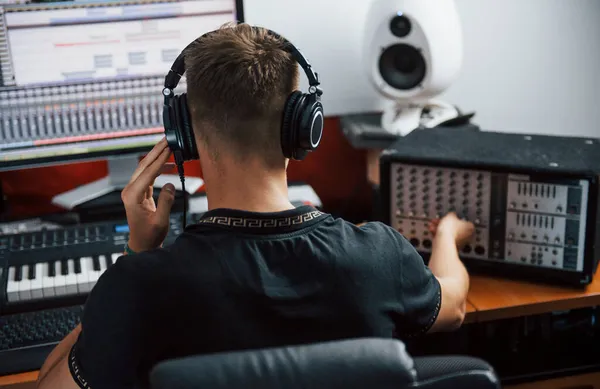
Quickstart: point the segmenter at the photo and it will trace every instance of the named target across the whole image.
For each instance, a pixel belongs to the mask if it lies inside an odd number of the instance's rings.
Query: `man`
[[[298,66],[282,46],[282,42],[263,31],[243,24],[222,29],[192,46],[186,56],[188,99],[207,192],[209,210],[198,224],[189,227],[171,247],[160,248],[167,233],[169,212],[174,199],[174,187],[166,185],[154,204],[151,186],[171,156],[165,140],[161,141],[141,162],[122,195],[131,232],[127,256],[123,256],[101,277],[88,298],[81,324],[56,347],[40,371],[38,388],[133,388],[146,386],[149,370],[159,361],[187,355],[317,342],[356,337],[412,337],[433,331],[457,329],[463,321],[469,278],[458,256],[457,247],[472,236],[473,226],[451,214],[430,225],[435,238],[429,267],[401,234],[380,223],[368,223],[359,227],[321,212],[309,206],[295,208],[288,199],[286,176],[287,163],[280,146],[280,126],[285,99],[298,85]]]

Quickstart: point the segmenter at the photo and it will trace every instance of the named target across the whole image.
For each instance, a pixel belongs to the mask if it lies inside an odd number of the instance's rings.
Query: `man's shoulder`
[[[116,259],[115,264],[106,271],[105,275],[114,278],[127,278],[133,282],[135,281],[154,278],[163,274],[168,267],[169,262],[176,256],[167,249],[160,248],[158,249],[132,254],[123,255]]]

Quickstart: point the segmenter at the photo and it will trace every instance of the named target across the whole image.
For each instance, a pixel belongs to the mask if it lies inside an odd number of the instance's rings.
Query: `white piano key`
[[[100,272],[100,276],[106,271],[108,267],[107,264],[107,259],[104,255],[100,255],[102,256],[99,256],[99,260],[101,269]]]
[[[88,276],[89,289],[91,290],[96,283],[100,275],[100,271],[98,271],[94,270],[93,265],[93,258],[91,257],[85,257],[81,259],[82,263],[82,269],[84,266],[87,270]]]
[[[124,254],[122,253],[114,253],[111,255],[112,263],[115,264],[117,260],[117,259],[121,257]]]
[[[9,302],[14,302],[19,301],[19,287],[18,282],[14,281],[16,272],[15,266],[11,266],[9,269],[7,287],[7,298]]]
[[[89,272],[92,266],[92,259],[88,257],[80,258],[81,268],[81,273],[77,274],[77,282],[78,290],[79,294],[87,294],[91,290],[91,286],[89,276]],[[89,261],[89,266],[87,262],[87,261]]]
[[[67,262],[68,266],[68,274],[64,277],[66,277],[66,284],[65,282],[66,289],[66,293],[69,295],[74,295],[78,294],[77,281],[77,276],[75,272],[74,264],[74,260],[69,258]]]
[[[35,274],[35,278],[31,282],[31,291],[32,299],[39,299],[43,298],[43,274],[44,262],[35,264],[36,269]]]
[[[56,296],[64,296],[67,294],[66,291],[66,276],[62,275],[61,270],[61,261],[55,261],[54,264],[55,268],[55,272],[56,274],[54,278],[55,288],[55,292]]]
[[[23,265],[22,268],[22,278],[18,285],[19,291],[19,300],[24,301],[31,300],[31,282],[28,278],[29,272],[29,265]]]
[[[55,290],[55,286],[54,277],[50,277],[50,266],[54,266],[53,262],[48,263],[48,262],[41,264],[43,265],[42,282],[42,288],[43,297],[46,298],[54,297],[56,295]]]

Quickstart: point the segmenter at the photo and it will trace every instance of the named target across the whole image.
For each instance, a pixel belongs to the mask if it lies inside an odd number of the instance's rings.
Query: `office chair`
[[[366,389],[402,389],[406,388],[421,389],[500,389],[500,383],[493,369],[484,361],[472,357],[450,356],[412,358],[407,354],[404,344],[398,340],[365,338],[306,345],[187,357],[163,362],[156,365],[150,375],[151,389],[228,389],[238,388],[281,389]]]

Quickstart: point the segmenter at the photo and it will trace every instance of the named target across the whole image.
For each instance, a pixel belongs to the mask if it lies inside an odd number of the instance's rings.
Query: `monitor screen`
[[[242,21],[241,0],[149,0],[34,2],[13,0],[0,4],[0,170],[143,152],[153,146],[163,135],[162,116],[164,78],[174,60],[185,46],[201,35],[228,22]],[[176,93],[186,90],[184,76]]]

